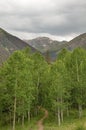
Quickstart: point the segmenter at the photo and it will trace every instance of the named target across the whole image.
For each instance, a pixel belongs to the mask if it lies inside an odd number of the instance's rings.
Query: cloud
[[[57,0],[0,0],[0,26],[5,29],[22,38],[25,36],[26,39],[25,33],[28,37],[31,36],[31,38],[35,36],[46,34],[47,36],[56,37],[58,38],[59,37],[64,39],[64,37],[68,39],[69,38],[84,32],[86,31],[86,16],[85,18],[86,10],[86,1],[84,0],[59,0],[61,1]]]

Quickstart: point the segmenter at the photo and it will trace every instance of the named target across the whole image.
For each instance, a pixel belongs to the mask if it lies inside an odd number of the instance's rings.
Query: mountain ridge
[[[81,34],[78,36],[74,38],[70,41],[68,43],[68,48],[69,50],[73,50],[74,48],[81,47],[86,49],[86,33],[82,33],[84,34]]]
[[[81,34],[70,41],[69,42],[65,41],[60,41],[62,42],[55,40],[53,40],[47,37],[41,37],[35,38],[31,40],[24,40],[24,41],[20,39],[15,36],[12,35],[6,31],[4,29],[0,28],[0,60],[3,61],[7,59],[7,57],[16,50],[20,50],[25,48],[26,47],[30,47],[33,52],[38,51],[40,52],[45,56],[48,50],[49,54],[50,52],[50,56],[51,60],[55,60],[58,54],[63,48],[68,48],[66,49],[72,50],[77,47],[81,47],[86,49],[86,33]]]
[[[10,51],[8,52],[12,52],[18,49],[23,49],[23,48],[28,46],[29,47],[33,50],[36,50],[31,46],[27,44],[27,43],[15,36],[9,33],[1,28],[0,29],[0,44],[4,47],[5,47]]]
[[[30,48],[32,52],[36,51],[36,49],[29,45],[27,43],[20,39],[15,36],[12,35],[6,31],[4,29],[0,28],[0,64],[2,64],[13,52],[17,50],[21,50],[25,48],[25,47],[29,47]]]
[[[39,37],[29,40],[24,40],[31,46],[32,46],[37,49],[43,53],[44,53],[48,50],[49,51],[57,51],[62,47],[60,46],[64,46],[64,43],[68,42],[66,41],[62,41],[62,42],[55,40],[53,40],[47,37]]]
[[[51,60],[55,60],[59,52],[64,48],[69,49],[67,50],[72,50],[78,47],[81,47],[86,49],[86,33],[82,33],[84,34],[81,34],[78,36],[69,41],[70,42],[64,41],[60,41],[62,42],[54,40],[53,40],[47,37],[38,37],[34,39],[30,40],[26,40],[27,43],[43,53],[45,56],[47,52],[47,50],[50,54]]]

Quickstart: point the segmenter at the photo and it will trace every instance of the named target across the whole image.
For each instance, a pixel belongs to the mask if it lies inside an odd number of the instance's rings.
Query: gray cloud
[[[58,39],[58,36],[62,38],[66,37],[66,38],[70,37],[86,32],[86,16],[85,18],[86,12],[86,1],[84,0],[59,0],[61,1],[57,0],[0,0],[0,26],[5,29],[22,38],[27,37],[29,38],[29,35],[33,37],[35,33],[35,37],[36,36],[44,34],[57,37]],[[27,36],[24,35],[26,34]]]

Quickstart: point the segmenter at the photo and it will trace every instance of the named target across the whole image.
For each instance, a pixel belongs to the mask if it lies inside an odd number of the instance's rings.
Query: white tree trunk
[[[79,118],[83,117],[82,116],[82,105],[79,105]]]
[[[63,109],[62,107],[60,111],[62,112],[60,114],[61,118],[61,122],[63,122]],[[63,99],[61,95],[61,105],[63,108]]]
[[[20,117],[18,117],[18,125],[20,122]]]
[[[28,111],[28,122],[30,122],[30,111]]]
[[[61,108],[61,122],[63,122],[63,110]]]
[[[58,106],[58,124],[60,127],[61,123],[60,112],[60,108]]]
[[[22,116],[22,127],[24,127],[24,113]]]
[[[67,117],[69,117],[69,109],[67,105]]]
[[[14,101],[14,106],[13,119],[13,130],[15,130],[15,126],[16,118],[16,95]]]

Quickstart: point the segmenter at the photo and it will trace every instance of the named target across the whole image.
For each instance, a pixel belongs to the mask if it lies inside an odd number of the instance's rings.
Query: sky
[[[0,0],[0,27],[4,29],[10,33],[22,39],[31,39],[37,37],[44,36],[52,38],[50,39],[61,40],[70,40],[75,37],[82,33],[85,33],[86,31],[86,0]]]

